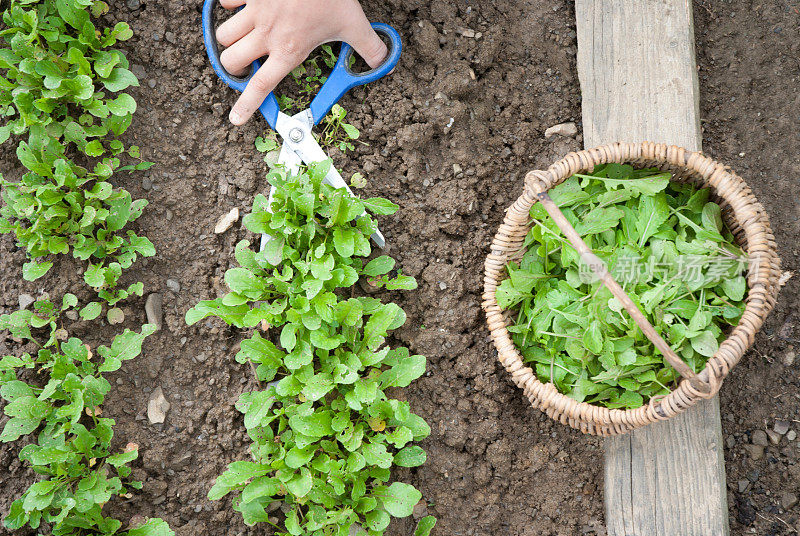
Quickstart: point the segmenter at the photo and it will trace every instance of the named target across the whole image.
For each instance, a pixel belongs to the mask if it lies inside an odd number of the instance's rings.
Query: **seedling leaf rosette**
[[[279,534],[347,534],[355,524],[372,535],[383,534],[392,517],[407,517],[423,495],[411,485],[400,482],[389,483],[391,466],[416,467],[425,462],[425,452],[413,443],[427,437],[431,430],[422,418],[411,412],[409,403],[391,398],[386,389],[407,386],[425,371],[425,358],[386,344],[389,332],[403,325],[407,317],[398,305],[367,296],[354,296],[351,287],[362,277],[369,277],[376,288],[416,289],[416,280],[395,271],[395,261],[385,254],[366,261],[373,251],[369,238],[378,227],[372,215],[390,215],[399,207],[382,198],[360,199],[323,182],[332,162],[326,161],[292,175],[277,165],[266,177],[275,188],[272,206],[268,211],[266,196],[258,195],[244,223],[249,231],[270,236],[263,250],[255,251],[247,240],[239,243],[234,251],[238,266],[227,271],[224,278],[231,291],[219,299],[202,301],[185,315],[190,325],[212,315],[237,328],[255,329],[250,337],[241,342],[236,361],[251,364],[264,389],[243,393],[236,404],[252,442],[250,449],[252,461],[234,461],[216,481],[207,495],[212,501],[234,493],[233,505],[248,525],[263,522],[275,525]],[[276,499],[289,506],[285,518],[276,523],[266,508]],[[434,524],[429,520],[421,525],[420,534],[426,534]]]
[[[674,146],[620,143],[568,155],[545,171],[529,172],[522,196],[508,210],[486,262],[484,310],[500,360],[531,401],[554,418],[590,434],[613,435],[672,416],[698,401],[714,395],[728,371],[738,362],[774,304],[781,270],[767,216],[742,179],[707,157]],[[608,279],[618,279],[617,292]]]

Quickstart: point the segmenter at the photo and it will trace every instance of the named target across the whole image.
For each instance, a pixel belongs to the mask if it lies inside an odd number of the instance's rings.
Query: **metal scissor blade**
[[[284,141],[281,147],[277,163],[283,166],[287,172],[294,175],[298,173],[300,166],[303,162],[299,155]],[[304,110],[291,118],[307,123],[309,127],[313,126],[313,121],[308,110]],[[267,209],[270,213],[274,197],[275,186],[271,184],[268,195]],[[271,236],[266,234],[262,234],[260,249],[263,250],[271,238]]]
[[[291,117],[280,113],[275,128],[284,140],[283,148],[289,148],[307,165],[328,160],[329,157],[312,136],[311,128],[313,121],[310,111],[306,110]],[[343,187],[351,197],[353,193],[338,171],[332,166],[323,181],[338,189]],[[386,248],[385,239],[380,230],[376,230],[371,237],[376,244],[382,249]]]

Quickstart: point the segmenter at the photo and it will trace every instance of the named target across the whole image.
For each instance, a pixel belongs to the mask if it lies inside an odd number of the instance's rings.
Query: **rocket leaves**
[[[76,536],[80,534],[118,534],[122,522],[103,515],[103,505],[116,495],[130,497],[128,490],[141,488],[141,482],[130,479],[131,469],[128,464],[138,458],[138,446],[132,443],[120,452],[112,453],[113,419],[101,417],[103,401],[111,386],[101,373],[119,368],[122,361],[134,358],[140,354],[143,340],[154,331],[154,326],[145,325],[140,334],[127,330],[113,339],[110,347],[99,346],[97,359],[80,339],[68,335],[58,322],[61,313],[78,306],[78,299],[67,293],[59,306],[47,300],[36,301],[31,310],[23,310],[0,316],[0,329],[8,329],[27,342],[34,342],[38,349],[35,355],[7,356],[0,358],[0,395],[6,402],[3,412],[9,417],[0,433],[0,442],[12,442],[38,431],[20,451],[19,457],[37,473],[43,476],[11,504],[3,526],[12,531],[28,525],[35,530],[43,520],[50,525],[52,533]],[[128,532],[128,536],[175,536],[165,522],[159,519],[152,519]],[[30,384],[17,377],[42,377]],[[34,369],[36,376],[20,374],[24,369]],[[45,342],[37,340],[42,332],[50,334]]]
[[[657,170],[636,169],[628,165],[610,164],[596,167],[591,175],[575,175],[550,191],[551,197],[624,289],[668,343],[696,371],[700,371],[725,338],[724,327],[736,324],[744,310],[746,257],[724,226],[720,206],[710,200],[709,190],[669,181],[671,175]],[[530,211],[534,224],[525,241],[526,252],[520,261],[507,264],[508,278],[497,287],[496,297],[501,307],[512,310],[514,320],[508,329],[526,361],[533,365],[540,381],[554,383],[559,391],[575,399],[612,408],[636,408],[654,396],[666,394],[680,378],[627,315],[620,304],[584,264],[542,207],[536,204]]]
[[[379,198],[360,200],[322,182],[331,162],[324,162],[292,175],[275,165],[266,178],[276,187],[270,212],[265,196],[257,196],[244,224],[251,232],[268,234],[265,251],[255,252],[245,240],[235,247],[238,265],[224,275],[231,292],[221,298],[201,302],[185,314],[190,325],[212,314],[238,328],[259,328],[240,344],[237,362],[252,362],[260,381],[270,381],[262,390],[242,393],[236,406],[244,415],[244,424],[253,442],[250,449],[253,462],[233,462],[209,491],[209,499],[218,499],[229,493],[238,494],[233,503],[248,525],[268,520],[267,506],[278,499],[287,505],[282,534],[347,534],[359,526],[380,536],[393,517],[407,517],[422,495],[413,486],[397,482],[387,486],[392,466],[415,467],[425,462],[425,451],[410,443],[427,437],[431,430],[422,418],[410,412],[409,403],[391,398],[384,389],[407,386],[425,372],[426,359],[401,347],[390,348],[386,343],[391,331],[405,324],[406,314],[398,305],[355,293],[353,286],[362,276],[375,288],[408,289],[417,287],[414,278],[395,272],[395,260],[384,254],[366,262],[371,253],[369,238],[377,227],[372,215],[393,213],[397,206]],[[434,522],[431,518],[421,527],[424,534]]]
[[[111,28],[96,28],[91,18],[109,9],[104,2],[53,0],[17,1],[2,11],[3,28],[0,52],[0,105],[5,119],[0,131],[0,144],[12,136],[18,141],[16,154],[25,171],[22,175],[11,178],[0,176],[3,204],[0,210],[0,233],[13,233],[19,246],[25,248],[31,261],[26,264],[25,279],[35,280],[49,271],[53,263],[43,259],[51,255],[72,253],[76,259],[93,261],[105,267],[115,264],[126,269],[140,256],[153,256],[153,246],[149,239],[121,230],[140,216],[147,202],[133,199],[127,191],[108,182],[116,171],[147,169],[151,164],[144,161],[123,167],[121,159],[125,154],[139,160],[139,149],[133,145],[126,151],[119,138],[130,124],[137,103],[124,90],[138,84],[123,53],[109,47],[133,35],[124,21]],[[100,287],[93,287],[111,304],[130,295],[129,291],[115,289],[118,277],[112,267]]]

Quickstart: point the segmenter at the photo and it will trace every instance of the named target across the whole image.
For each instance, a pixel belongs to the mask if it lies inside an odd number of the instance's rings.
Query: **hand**
[[[220,0],[221,5],[228,9],[243,8],[220,26],[216,32],[217,41],[226,48],[219,57],[226,70],[235,75],[243,75],[255,59],[268,55],[267,59],[250,81],[230,112],[230,121],[235,125],[241,125],[248,120],[278,83],[296,67],[319,45],[331,41],[343,41],[349,43],[371,68],[377,67],[387,54],[387,47],[371,26],[357,0]]]

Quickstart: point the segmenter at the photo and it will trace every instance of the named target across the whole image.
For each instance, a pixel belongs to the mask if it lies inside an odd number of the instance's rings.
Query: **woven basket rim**
[[[620,434],[656,421],[668,419],[689,408],[699,400],[716,394],[723,380],[752,344],[756,333],[774,305],[779,286],[780,264],[772,231],[765,211],[743,179],[722,164],[700,153],[675,146],[650,142],[628,143],[619,142],[568,154],[545,170],[530,171],[526,176],[522,194],[506,211],[506,215],[495,236],[485,262],[483,306],[494,345],[501,363],[531,402],[532,406],[546,412],[551,418],[587,433],[604,436]],[[506,262],[522,251],[523,241],[530,227],[528,214],[539,193],[545,192],[578,172],[591,170],[598,165],[612,162],[633,164],[637,167],[656,167],[673,172],[673,180],[690,181],[711,189],[720,202],[729,228],[751,260],[747,274],[748,290],[743,316],[697,376],[713,387],[711,394],[699,392],[684,380],[666,396],[654,398],[643,406],[634,410],[612,409],[576,401],[559,392],[553,384],[540,382],[531,368],[525,365],[507,330],[508,320],[497,302],[495,292],[500,282],[507,277],[505,269]]]

